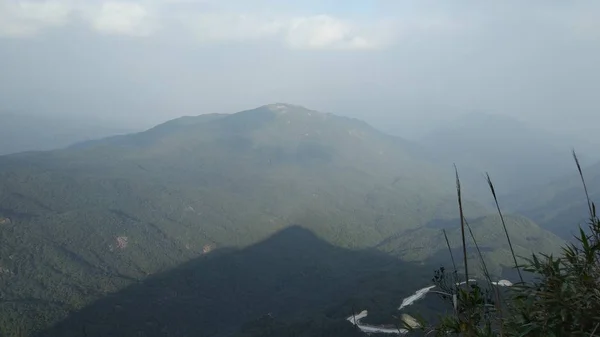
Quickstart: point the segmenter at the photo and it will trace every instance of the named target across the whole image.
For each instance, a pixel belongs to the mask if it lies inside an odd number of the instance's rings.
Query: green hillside
[[[408,261],[427,261],[433,264],[451,266],[448,250],[442,229],[445,229],[459,269],[463,270],[461,258],[462,254],[462,244],[459,218],[452,221],[436,221],[417,229],[408,231],[384,241],[379,245],[380,249],[402,257]],[[505,273],[512,269],[514,265],[500,218],[496,215],[489,215],[468,221],[486,262],[490,273],[496,278],[505,277]],[[563,241],[553,234],[544,230],[530,220],[520,216],[511,215],[505,217],[507,227],[516,256],[529,258],[531,254],[540,252],[553,253],[558,252]],[[481,263],[475,247],[468,232],[468,256],[470,266],[478,266],[473,272],[482,277]]]
[[[245,249],[290,226],[297,225],[315,234],[318,239],[338,247],[354,250],[375,247],[390,237],[401,238],[435,220],[450,220],[456,217],[456,203],[452,181],[444,168],[434,167],[411,143],[379,132],[363,122],[285,104],[274,104],[230,115],[206,115],[175,120],[141,133],[82,143],[64,150],[0,156],[0,297],[0,334],[11,336],[19,329],[34,331],[47,327],[99,299],[221,249]],[[474,217],[489,213],[476,203],[466,203],[466,212]],[[198,273],[217,278],[218,265],[204,263]],[[439,236],[439,230],[425,230],[419,240]],[[271,298],[264,301],[275,308],[290,304]],[[411,257],[413,252],[395,250],[398,257]],[[530,249],[547,248],[545,240],[540,245],[532,244]],[[333,282],[324,276],[316,286]],[[543,232],[533,230],[530,235],[544,237]]]

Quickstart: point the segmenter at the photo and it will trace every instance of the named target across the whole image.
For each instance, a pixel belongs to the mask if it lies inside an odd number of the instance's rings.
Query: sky
[[[591,132],[600,122],[600,5],[599,1],[531,1],[327,0],[146,0],[132,1],[70,0],[0,0],[0,109],[101,119],[145,127],[179,116],[218,112],[229,113],[277,102],[297,104],[318,110],[360,118],[391,131],[403,134],[416,133],[427,126],[438,125],[464,113],[481,112],[509,115],[551,129],[572,132]]]

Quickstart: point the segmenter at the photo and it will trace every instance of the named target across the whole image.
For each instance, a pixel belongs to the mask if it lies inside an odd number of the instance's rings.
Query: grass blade
[[[501,330],[500,336],[504,336],[502,321],[503,321],[503,313],[501,305],[501,300],[498,287],[493,285],[490,274],[486,264],[479,246],[477,242],[473,232],[467,220],[465,220],[465,224],[467,227],[474,244],[478,253],[484,274],[485,277],[488,283],[489,288],[493,291],[496,301],[494,305],[498,313],[498,317],[500,321],[499,325]]]
[[[524,283],[523,279],[514,251],[511,241],[501,209],[500,209],[498,200],[494,186],[492,181],[488,173],[486,173],[487,181],[495,202],[496,207],[501,219],[502,226],[506,235],[510,250],[514,261],[515,267],[517,270],[521,283]]]
[[[577,155],[575,151],[576,150],[572,150],[572,154],[576,164],[578,171],[580,177],[582,182],[585,193],[588,206],[589,213],[591,218],[595,218],[595,211],[593,206],[592,208],[592,203],[588,192],[587,185],[585,181],[580,163]]]
[[[463,207],[462,202],[461,188],[459,174],[458,176],[458,171],[456,165],[454,165],[456,178],[456,186],[458,201],[460,217],[462,242],[463,254],[465,271],[466,285],[467,289],[469,286],[469,275],[468,270],[467,253],[466,249],[465,230],[465,223]]]
[[[444,230],[443,228],[443,232],[447,246],[449,250],[450,255],[452,262],[455,274],[457,271],[457,269],[454,257],[453,256],[452,250],[450,245],[449,242],[445,228]]]
[[[473,241],[479,256],[483,271],[487,281],[489,282],[490,287],[492,287],[492,284],[491,277],[487,268],[487,266],[483,258],[483,256],[471,228],[467,220],[464,220],[465,224],[468,230]]]

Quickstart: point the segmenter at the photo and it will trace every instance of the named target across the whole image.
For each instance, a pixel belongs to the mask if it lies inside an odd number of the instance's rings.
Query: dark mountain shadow
[[[48,330],[41,332],[36,336],[196,336],[229,336],[236,333],[244,323],[260,320],[265,317],[274,317],[281,322],[311,321],[314,317],[326,319],[346,328],[342,323],[354,308],[358,311],[368,309],[373,316],[390,317],[404,298],[430,281],[434,269],[402,262],[389,256],[373,251],[354,251],[335,247],[317,237],[309,231],[298,226],[292,226],[255,245],[242,250],[223,249],[212,252],[167,272],[152,276],[119,292],[102,299],[77,312]]]

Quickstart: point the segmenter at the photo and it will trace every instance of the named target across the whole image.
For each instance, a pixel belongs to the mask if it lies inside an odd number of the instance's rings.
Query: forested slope
[[[363,122],[284,104],[274,104],[230,115],[205,115],[174,120],[145,132],[79,144],[64,150],[26,153],[0,157],[0,261],[1,329],[8,335],[20,329],[36,331],[64,318],[70,313],[134,284],[220,249],[245,249],[293,225],[299,225],[330,245],[355,250],[375,247],[389,238],[401,238],[406,231],[420,228],[433,220],[456,219],[456,203],[452,181],[444,168],[435,167],[412,143],[379,132]],[[476,203],[466,202],[467,213],[474,217],[485,215],[488,211]],[[209,278],[218,276],[219,266],[211,263],[196,272]],[[321,278],[318,287],[333,281],[329,277]],[[400,259],[407,254],[392,248]],[[265,268],[250,264],[243,268]]]

